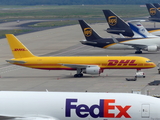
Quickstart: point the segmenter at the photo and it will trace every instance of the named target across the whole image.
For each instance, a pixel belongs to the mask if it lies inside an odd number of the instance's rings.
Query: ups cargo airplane
[[[121,50],[131,49],[135,49],[136,50],[135,54],[141,54],[143,49],[143,51],[154,52],[158,51],[160,48],[160,37],[156,37],[142,38],[109,38],[103,38],[98,35],[85,21],[81,20],[79,20],[79,22],[83,32],[86,39],[86,40],[79,41],[83,44],[92,46],[106,49]],[[142,33],[142,31],[136,29],[138,28],[133,24],[129,23],[129,24],[131,27],[133,29],[138,33],[143,35],[145,37],[145,34]]]
[[[109,27],[106,31],[109,33],[116,34],[120,35],[119,34],[125,35],[123,36],[133,37],[137,37],[137,34],[135,34],[128,24],[127,22],[126,22],[113,12],[114,11],[108,10],[103,10],[103,12],[107,21],[108,24],[110,28]],[[160,35],[160,28],[146,28],[146,30],[150,33],[152,34],[149,34],[146,36],[145,37],[153,37],[153,35]],[[142,28],[140,28],[141,32],[143,29],[143,33],[139,34],[140,37],[144,37],[143,35],[144,33],[144,29]],[[141,20],[137,20],[137,23],[135,24],[140,25],[142,26],[140,22],[139,24],[138,21],[143,21]],[[131,22],[132,24],[132,21],[128,21]],[[136,29],[138,29],[137,27]]]
[[[81,119],[88,120],[144,120],[160,120],[160,110],[159,112],[160,104],[160,99],[153,97],[144,95],[127,93],[98,93],[76,92],[36,92],[10,91],[6,92],[2,91],[0,93],[0,101],[1,105],[0,110],[0,116],[1,120],[83,120]]]
[[[69,57],[64,56],[58,57],[59,56],[47,57],[41,57],[35,56],[18,40],[15,36],[11,34],[7,34],[6,36],[12,52],[14,57],[13,59],[7,60],[6,61],[12,64],[18,65],[31,68],[46,70],[76,70],[77,72],[78,73],[73,76],[76,77],[82,77],[83,75],[83,73],[90,74],[98,74],[102,73],[104,69],[137,69],[138,72],[141,69],[146,69],[155,67],[156,65],[147,58],[135,56],[67,56]]]
[[[152,21],[156,22],[160,22],[160,12],[158,8],[157,8],[152,4],[146,4],[148,11],[151,17],[149,17],[149,20]]]

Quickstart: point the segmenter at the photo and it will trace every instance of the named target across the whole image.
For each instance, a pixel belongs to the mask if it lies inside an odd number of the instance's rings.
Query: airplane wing
[[[148,47],[146,45],[138,44],[133,44],[123,43],[119,43],[121,44],[131,46],[135,48],[143,48],[141,49]]]
[[[72,68],[76,68],[77,70],[77,68],[84,69],[88,67],[98,66],[96,65],[87,65],[75,64],[61,64],[61,65]]]
[[[141,44],[134,44],[124,43],[120,43],[116,38],[112,36],[113,41],[118,44],[121,44],[131,46],[135,48],[146,48],[148,46]]]
[[[22,64],[26,63],[26,61],[22,61],[14,60],[6,60],[6,62],[13,63],[17,63]]]

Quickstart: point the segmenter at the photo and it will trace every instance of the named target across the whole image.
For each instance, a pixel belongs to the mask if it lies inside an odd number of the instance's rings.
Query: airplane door
[[[142,104],[141,108],[141,112],[142,118],[149,118],[150,116],[150,105],[148,104]]]

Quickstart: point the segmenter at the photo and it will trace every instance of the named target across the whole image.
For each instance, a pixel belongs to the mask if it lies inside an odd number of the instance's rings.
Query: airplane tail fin
[[[101,38],[89,25],[84,21],[83,20],[79,20],[79,23],[82,29],[84,35],[87,41],[91,41],[99,39],[101,39]]]
[[[124,35],[125,36],[133,37],[132,36],[134,35],[128,24],[113,12],[114,11],[108,10],[103,10],[103,12],[110,28],[107,29],[107,32],[115,34],[120,34],[120,33]]]
[[[140,38],[138,37],[143,38],[154,37],[158,37],[148,32],[144,26],[142,25],[140,21],[144,21],[142,20],[131,20],[133,21],[129,21],[128,23],[130,26],[130,27],[132,30],[134,34],[133,38]]]
[[[152,4],[146,4],[148,11],[152,19],[153,18],[160,18],[160,11]]]
[[[160,4],[158,3],[153,3],[154,6],[159,10],[160,10]]]
[[[18,59],[19,58],[34,57],[35,57],[21,42],[12,34],[6,34],[6,37],[10,46],[12,53],[14,57],[14,58]]]

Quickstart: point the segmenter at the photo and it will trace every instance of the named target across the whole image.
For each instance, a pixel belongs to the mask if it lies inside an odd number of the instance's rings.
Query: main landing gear
[[[83,76],[82,72],[81,74],[75,74],[74,77],[83,77]]]
[[[74,75],[74,77],[83,77],[82,70],[83,69],[77,69],[77,74]]]
[[[139,48],[136,52],[135,50],[135,54],[142,54],[142,52]]]

